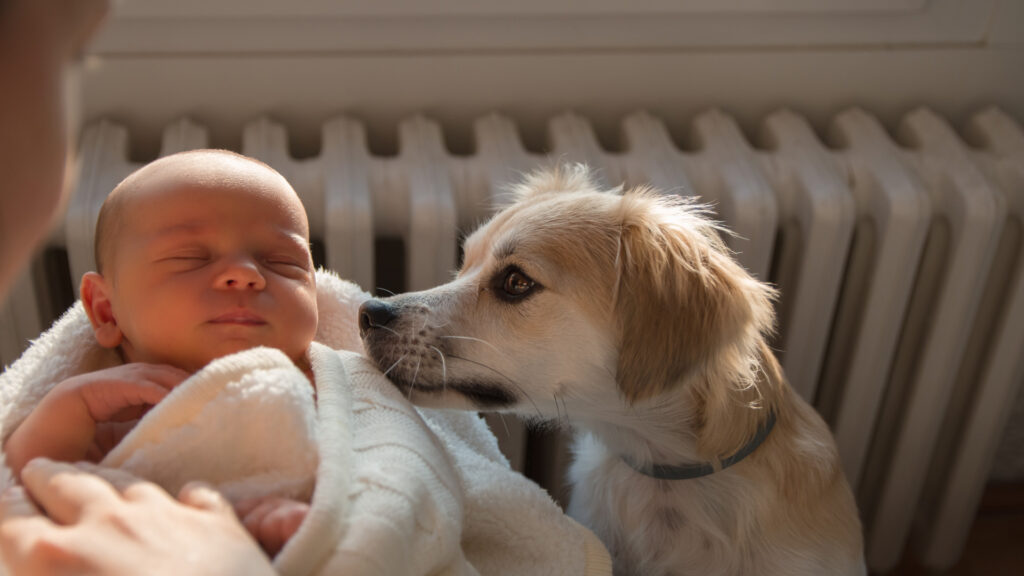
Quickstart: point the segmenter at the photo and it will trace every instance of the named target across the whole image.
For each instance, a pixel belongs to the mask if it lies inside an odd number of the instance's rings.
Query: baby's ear
[[[120,345],[123,335],[113,314],[111,302],[109,296],[110,287],[103,276],[95,272],[88,272],[83,276],[80,286],[80,297],[87,315],[92,325],[97,343],[106,348],[115,348]]]

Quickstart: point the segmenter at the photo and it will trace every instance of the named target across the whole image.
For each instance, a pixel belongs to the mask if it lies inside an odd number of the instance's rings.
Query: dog
[[[732,259],[707,208],[648,189],[604,191],[597,189],[585,167],[574,166],[534,173],[513,189],[514,201],[466,239],[463,264],[452,282],[432,289],[366,301],[359,310],[360,331],[367,354],[414,403],[425,406],[515,413],[537,419],[568,419],[576,431],[568,513],[595,532],[610,550],[616,575],[846,576],[866,574],[860,522],[852,493],[840,468],[836,446],[824,421],[787,383],[766,341],[774,327],[773,288],[755,279]]]

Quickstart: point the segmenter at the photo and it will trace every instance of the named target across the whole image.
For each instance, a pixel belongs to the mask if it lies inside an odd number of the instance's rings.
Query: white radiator
[[[416,290],[446,282],[457,265],[460,235],[489,214],[503,187],[524,172],[553,160],[589,163],[606,185],[651,183],[669,193],[696,194],[715,206],[721,219],[740,236],[728,241],[749,271],[780,286],[780,331],[774,343],[793,387],[819,408],[834,430],[846,472],[861,506],[870,568],[883,573],[897,564],[907,544],[927,566],[949,567],[961,553],[1003,429],[1024,376],[1024,254],[1021,235],[1024,218],[1024,130],[996,108],[975,114],[961,135],[926,108],[904,116],[892,137],[872,115],[854,108],[833,118],[824,144],[802,116],[784,111],[765,118],[752,144],[730,116],[714,110],[695,117],[683,152],[659,119],[641,112],[623,120],[624,153],[603,152],[587,119],[567,114],[550,120],[548,155],[527,153],[510,118],[494,115],[475,122],[475,154],[455,157],[446,151],[439,124],[418,116],[401,123],[397,157],[371,156],[362,123],[342,116],[323,125],[320,155],[300,161],[289,157],[286,127],[263,118],[245,126],[241,152],[264,160],[290,179],[308,209],[313,237],[323,245],[323,264],[369,289]],[[104,122],[88,127],[81,140],[76,190],[62,227],[51,240],[51,255],[66,252],[68,263],[49,257],[19,283],[0,317],[0,359],[9,364],[73,294],[67,283],[92,267],[94,221],[103,198],[120,179],[142,164],[128,161],[129,134],[116,124]],[[527,434],[508,418],[492,422],[511,461],[559,495],[566,456],[559,440],[527,448]],[[207,145],[205,128],[183,119],[165,129],[161,154]],[[541,453],[548,466],[535,466]]]

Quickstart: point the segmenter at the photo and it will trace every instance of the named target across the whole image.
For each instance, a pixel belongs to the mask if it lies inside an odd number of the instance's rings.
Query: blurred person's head
[[[80,54],[107,11],[108,0],[0,0],[0,128],[0,257],[0,305],[14,280],[45,236],[65,201],[65,169],[70,143],[65,87],[70,63]]]

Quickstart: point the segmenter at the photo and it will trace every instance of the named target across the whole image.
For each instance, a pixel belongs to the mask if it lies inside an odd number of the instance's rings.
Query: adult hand
[[[156,485],[136,479],[128,474],[87,464],[73,465],[38,459],[29,463],[22,471],[24,486],[8,489],[0,498],[0,553],[11,574],[70,574],[115,576],[145,573],[158,576],[252,575],[261,576],[275,574],[269,561],[236,518],[229,503],[215,490],[205,484],[191,483],[183,488],[177,502]]]

